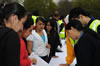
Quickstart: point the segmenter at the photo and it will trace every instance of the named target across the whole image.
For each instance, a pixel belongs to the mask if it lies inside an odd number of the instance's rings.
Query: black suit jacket
[[[76,66],[100,66],[100,39],[96,38],[98,37],[90,34],[92,33],[85,32],[84,33],[80,39],[78,41],[74,48],[75,49],[75,53],[77,61],[77,62]]]

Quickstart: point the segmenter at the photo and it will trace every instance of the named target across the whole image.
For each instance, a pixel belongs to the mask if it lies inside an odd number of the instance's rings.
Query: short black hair
[[[71,28],[72,27],[73,27],[79,31],[82,31],[84,28],[79,20],[71,20],[66,26],[66,30],[70,30]]]
[[[31,25],[35,24],[34,23],[33,19],[32,18],[32,14],[29,12],[27,12],[27,19],[24,24],[24,29],[27,29],[31,27]]]
[[[33,13],[33,15],[38,16],[39,16],[39,11],[37,10],[36,9]]]
[[[79,7],[75,7],[77,8],[73,8],[69,13],[69,21],[73,19],[71,18],[78,18],[80,14],[85,15],[83,16],[88,16],[89,18],[90,14],[88,12]]]
[[[39,20],[41,21],[45,24],[46,23],[46,19],[45,18],[40,16],[40,18],[39,16],[36,20],[36,24]]]

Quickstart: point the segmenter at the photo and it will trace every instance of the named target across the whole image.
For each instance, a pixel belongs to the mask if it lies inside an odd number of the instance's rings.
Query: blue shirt
[[[45,43],[45,35],[41,36],[41,37]]]
[[[79,39],[78,38],[76,45],[78,42],[78,40],[83,36],[84,32],[82,31],[80,34],[80,35]]]

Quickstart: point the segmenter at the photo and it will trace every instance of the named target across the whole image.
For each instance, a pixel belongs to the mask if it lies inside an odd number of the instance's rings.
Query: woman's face
[[[23,25],[25,22],[27,18],[27,16],[25,16],[19,20],[18,17],[14,16],[16,17],[13,17],[12,21],[11,19],[11,28],[17,32],[24,30],[23,29]]]
[[[29,36],[32,32],[34,25],[33,25],[31,26],[29,27],[31,28],[25,29],[23,30],[22,34],[23,38],[25,38]]]
[[[44,29],[45,25],[42,21],[39,20],[36,24],[36,28],[38,31],[42,31]]]
[[[52,28],[52,25],[51,27],[50,22],[48,22],[46,26],[47,32],[50,32]]]

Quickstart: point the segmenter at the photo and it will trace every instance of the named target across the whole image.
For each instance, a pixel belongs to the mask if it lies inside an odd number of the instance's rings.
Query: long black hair
[[[0,5],[0,17],[2,18],[0,18],[2,21],[0,22],[3,22],[3,18],[4,19],[8,20],[10,16],[15,15],[17,15],[19,20],[25,16],[26,15],[26,11],[24,7],[18,3],[16,2],[13,2],[9,3],[4,3]]]
[[[31,12],[27,12],[27,19],[24,24],[24,29],[27,29],[31,27],[34,23],[33,19],[32,18],[32,13]]]
[[[52,32],[56,29],[54,29],[55,27],[54,20],[50,19],[47,19],[46,26],[45,24],[45,29],[47,32],[47,27],[46,29],[47,23],[50,23],[50,25],[52,28],[50,32]]]

